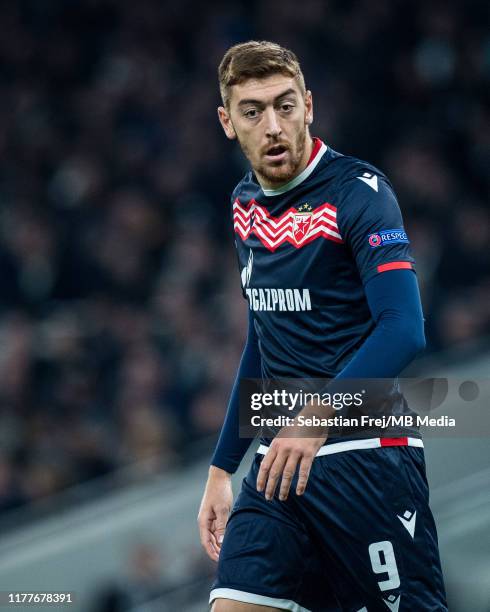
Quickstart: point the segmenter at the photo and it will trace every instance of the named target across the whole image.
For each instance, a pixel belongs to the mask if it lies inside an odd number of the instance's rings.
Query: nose
[[[266,118],[266,137],[277,138],[281,133],[281,128],[274,108],[268,107],[265,112]]]

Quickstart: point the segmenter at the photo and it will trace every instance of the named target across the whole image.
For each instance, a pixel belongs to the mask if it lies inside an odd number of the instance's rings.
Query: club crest
[[[312,219],[312,208],[309,204],[305,203],[298,208],[298,212],[294,214],[293,219],[293,235],[297,245],[304,241],[308,234],[311,225]]]

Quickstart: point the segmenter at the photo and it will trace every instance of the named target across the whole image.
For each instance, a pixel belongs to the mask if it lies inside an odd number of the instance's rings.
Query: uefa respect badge
[[[373,233],[368,236],[368,242],[371,248],[375,248],[389,244],[402,243],[408,244],[409,242],[406,232],[402,227],[398,229],[392,229],[382,230],[376,233]]]

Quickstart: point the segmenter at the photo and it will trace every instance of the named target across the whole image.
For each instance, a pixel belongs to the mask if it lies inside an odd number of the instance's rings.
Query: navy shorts
[[[263,455],[256,455],[230,516],[220,554],[216,579],[212,587],[210,602],[217,598],[232,599],[298,612],[438,612],[447,610],[435,525],[428,503],[428,491],[423,448],[407,446],[394,446],[335,453],[315,458],[305,493],[299,497],[294,493],[296,477],[287,501],[282,502],[275,498],[269,502],[256,489],[256,479]]]

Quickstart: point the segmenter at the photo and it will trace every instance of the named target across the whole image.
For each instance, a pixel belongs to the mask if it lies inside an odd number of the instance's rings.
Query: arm
[[[376,326],[372,332],[350,362],[338,375],[335,379],[358,378],[395,378],[425,347],[424,325],[419,291],[415,273],[410,270],[400,269],[386,272],[373,277],[366,283],[365,291],[371,314]]]
[[[241,378],[261,378],[261,360],[258,343],[258,339],[255,330],[252,311],[249,311],[248,333],[246,342],[232,391],[226,415],[216,448],[211,461],[211,465],[230,474],[235,472],[251,443],[251,439],[239,438],[239,387]]]
[[[200,532],[201,542],[210,558],[217,561],[226,525],[233,501],[233,497],[231,485],[231,474],[235,472],[253,440],[239,437],[239,387],[241,378],[261,378],[261,361],[257,338],[252,314],[249,310],[248,335],[236,377],[231,394],[225,419],[216,448],[211,461],[208,478],[199,513],[198,520]]]

